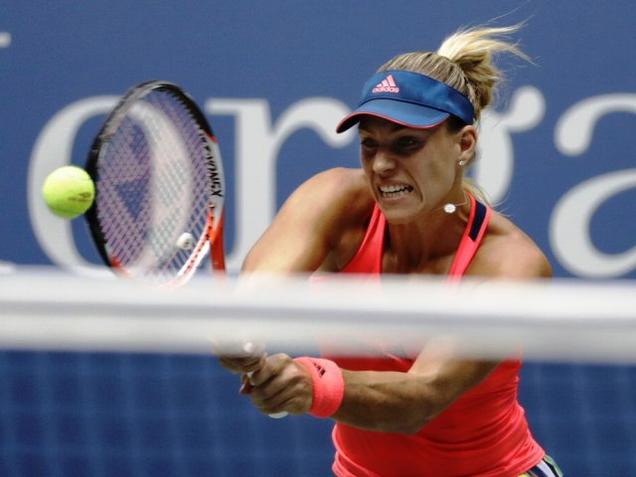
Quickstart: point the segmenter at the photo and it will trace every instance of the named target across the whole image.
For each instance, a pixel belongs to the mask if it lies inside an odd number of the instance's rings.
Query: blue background
[[[636,117],[626,111],[609,114],[598,122],[589,148],[577,157],[565,155],[555,146],[554,134],[560,117],[575,104],[598,95],[635,93],[636,64],[633,3],[629,1],[416,1],[253,1],[236,2],[14,1],[0,0],[0,30],[11,33],[11,43],[0,52],[0,188],[6,192],[0,206],[0,260],[20,265],[52,263],[34,234],[27,201],[27,181],[34,144],[49,120],[65,106],[90,96],[119,95],[134,84],[157,77],[181,84],[201,105],[213,98],[258,98],[268,102],[273,122],[292,105],[308,97],[329,97],[353,107],[363,82],[381,63],[401,51],[435,50],[443,38],[461,25],[528,23],[519,36],[522,49],[534,60],[534,66],[515,60],[501,63],[509,77],[495,111],[506,111],[506,98],[522,86],[534,86],[545,98],[545,114],[535,127],[512,135],[514,174],[500,208],[543,248],[558,277],[575,275],[557,256],[549,238],[550,218],[557,203],[569,190],[587,180],[615,171],[634,170],[632,139]],[[236,383],[208,359],[174,356],[32,353],[0,354],[0,475],[327,475],[331,456],[327,423],[300,417],[276,422],[259,416],[236,396]],[[636,374],[632,367],[529,363],[523,374],[521,397],[536,435],[571,476],[629,475],[636,472]],[[279,149],[274,193],[278,206],[299,183],[319,170],[339,165],[357,166],[356,141],[343,148],[330,148],[311,130],[298,130]],[[610,256],[631,250],[636,234],[634,187],[609,197],[593,216],[589,233],[595,247]],[[228,116],[209,116],[219,137],[230,184],[234,178],[235,122]],[[81,165],[100,121],[98,117],[82,126],[73,145],[71,161]],[[97,262],[81,221],[73,221],[74,240],[85,259]],[[227,245],[232,248],[237,210],[229,191]],[[635,278],[634,267],[608,278]]]

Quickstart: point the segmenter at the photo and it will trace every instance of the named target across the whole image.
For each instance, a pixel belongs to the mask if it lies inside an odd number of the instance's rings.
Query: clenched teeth
[[[411,192],[413,189],[413,187],[406,185],[387,185],[383,186],[379,186],[378,189],[380,193],[383,197],[394,197]]]

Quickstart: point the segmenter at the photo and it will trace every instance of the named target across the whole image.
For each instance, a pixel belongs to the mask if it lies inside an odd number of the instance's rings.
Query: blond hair
[[[458,90],[470,100],[475,110],[474,119],[479,120],[482,111],[491,103],[496,85],[502,78],[502,74],[492,61],[493,54],[504,52],[529,60],[526,54],[521,51],[516,44],[507,40],[507,36],[519,30],[522,24],[505,27],[475,27],[458,30],[443,41],[437,52],[419,51],[400,54],[394,57],[381,66],[378,71],[392,70],[393,69],[411,71],[427,75]]]
[[[528,56],[519,49],[517,44],[507,40],[508,36],[521,28],[523,24],[504,27],[476,27],[461,29],[445,39],[436,52],[426,51],[418,51],[399,54],[382,65],[377,71],[394,70],[402,70],[416,72],[429,76],[454,88],[466,96],[474,107],[474,120],[479,121],[482,112],[492,101],[497,84],[502,80],[502,72],[493,64],[493,55],[499,53],[509,53],[528,61]],[[487,200],[476,184],[464,179],[464,188],[482,200]],[[464,125],[459,118],[452,118],[449,125],[450,129],[460,127]]]

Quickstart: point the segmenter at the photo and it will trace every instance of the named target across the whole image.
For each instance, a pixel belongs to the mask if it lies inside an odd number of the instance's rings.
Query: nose
[[[385,148],[380,148],[375,155],[373,159],[372,168],[373,172],[381,176],[386,176],[391,174],[395,170],[396,164],[395,158],[394,158],[383,149]]]

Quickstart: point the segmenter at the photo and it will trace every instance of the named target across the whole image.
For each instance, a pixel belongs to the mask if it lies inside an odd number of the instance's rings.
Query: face
[[[462,172],[458,162],[467,156],[461,133],[451,133],[444,124],[430,129],[415,129],[407,128],[379,118],[364,117],[359,126],[361,164],[366,174],[372,194],[388,221],[392,223],[406,223],[421,215],[441,207],[457,187],[461,187]]]

